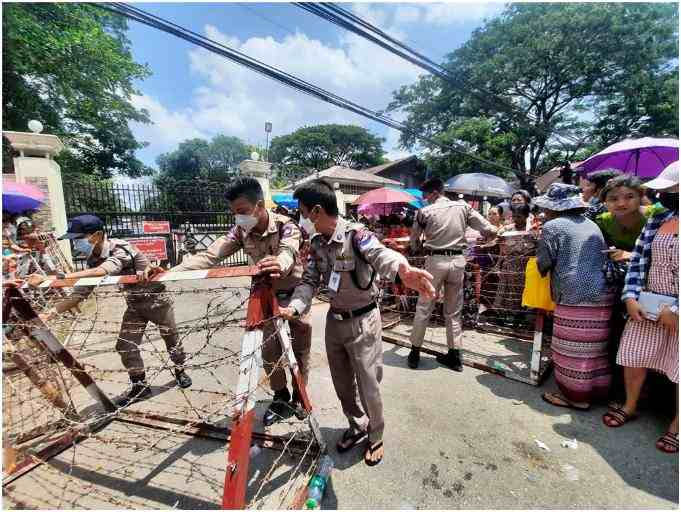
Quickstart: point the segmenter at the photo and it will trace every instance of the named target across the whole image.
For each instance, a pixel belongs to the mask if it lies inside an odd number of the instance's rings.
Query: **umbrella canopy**
[[[654,138],[647,137],[638,139],[627,139],[612,145],[584,161],[579,167],[578,172],[582,174],[589,174],[596,171],[611,168],[630,174],[644,178],[654,178],[669,164],[679,159],[679,140],[671,138]]]
[[[34,186],[29,184],[12,182],[4,182],[2,194],[2,209],[11,213],[20,213],[26,210],[39,209],[46,200],[46,196],[41,190]]]
[[[511,196],[513,189],[507,182],[498,176],[482,173],[467,173],[454,176],[445,182],[445,190],[462,194],[484,197],[507,197]]]
[[[285,207],[289,209],[298,209],[298,200],[293,198],[292,193],[283,193],[279,194],[272,194],[272,201],[277,205]]]
[[[356,205],[385,204],[404,203],[408,204],[415,200],[414,196],[408,193],[403,190],[384,187],[375,189],[360,195],[354,203]]]

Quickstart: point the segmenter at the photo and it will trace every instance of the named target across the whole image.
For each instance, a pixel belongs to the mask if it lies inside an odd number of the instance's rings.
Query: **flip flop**
[[[674,433],[668,431],[656,441],[656,448],[660,451],[666,453],[678,453],[679,444],[678,443],[678,433]],[[665,446],[669,447],[671,448],[665,448]]]
[[[622,407],[618,406],[611,406],[608,412],[602,416],[602,420],[605,425],[610,428],[618,428],[629,422],[634,420],[638,416],[635,414],[628,414]],[[614,424],[609,423],[608,420],[614,421]]]
[[[371,467],[377,465],[382,461],[383,457],[376,460],[371,460],[367,458],[367,455],[371,456],[379,449],[383,446],[383,442],[379,441],[378,443],[372,446],[369,442],[365,455],[364,460],[366,465]]]
[[[546,402],[554,406],[568,408],[577,410],[582,411],[586,411],[590,409],[590,405],[584,406],[580,406],[572,403],[568,401],[558,394],[556,393],[547,393],[542,394],[542,399]]]
[[[345,430],[341,439],[336,446],[338,453],[344,453],[350,450],[356,446],[360,443],[366,438],[367,434],[366,432],[362,431],[352,434],[350,429]],[[345,445],[346,442],[350,442],[350,444]]]

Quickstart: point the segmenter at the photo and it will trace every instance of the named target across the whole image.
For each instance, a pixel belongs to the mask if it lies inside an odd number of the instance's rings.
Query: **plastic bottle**
[[[330,456],[324,455],[320,461],[318,471],[311,479],[308,485],[308,495],[305,504],[305,509],[319,509],[321,502],[328,480],[330,474],[334,466],[334,463]]]

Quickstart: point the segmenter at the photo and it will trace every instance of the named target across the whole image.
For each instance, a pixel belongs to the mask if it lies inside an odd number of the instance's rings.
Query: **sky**
[[[151,67],[152,75],[136,84],[140,94],[133,97],[133,105],[148,110],[153,125],[130,123],[137,139],[150,143],[137,154],[143,162],[154,167],[157,155],[176,149],[179,142],[196,137],[208,139],[220,134],[239,137],[247,143],[265,146],[264,124],[267,120],[273,124],[272,136],[288,134],[300,127],[328,123],[357,124],[386,139],[384,149],[388,158],[395,159],[409,154],[398,147],[399,132],[296,91],[183,40],[133,21],[128,21],[134,59]],[[373,44],[289,3],[143,3],[138,7],[212,39],[375,111],[385,109],[391,100],[393,91],[401,86],[414,83],[424,71]],[[344,5],[356,14],[440,63],[445,55],[463,44],[484,19],[500,12],[504,5],[500,3],[365,3]]]

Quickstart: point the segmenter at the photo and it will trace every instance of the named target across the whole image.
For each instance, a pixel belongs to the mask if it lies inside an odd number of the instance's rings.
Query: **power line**
[[[459,145],[445,144],[419,133],[400,122],[393,119],[381,113],[366,108],[305,81],[295,76],[263,63],[243,53],[162,18],[142,10],[129,4],[117,3],[96,4],[101,8],[114,12],[127,18],[173,35],[246,67],[256,72],[292,88],[326,102],[408,134],[446,150],[460,154],[478,162],[494,168],[519,174],[518,170],[483,158],[469,152]]]
[[[394,54],[447,82],[460,90],[471,86],[468,78],[452,75],[448,69],[431,59],[391,36],[384,31],[352,13],[333,3],[310,3],[294,2],[293,4],[302,9],[350,31],[363,38],[368,40]],[[538,120],[521,111],[517,107],[490,91],[480,87],[481,92],[470,90],[466,91],[475,97],[485,105],[494,103],[503,110],[512,115],[516,120],[535,133],[542,133],[548,139],[553,135],[561,135],[575,143],[580,142],[573,135],[557,129],[552,131],[537,125]]]

